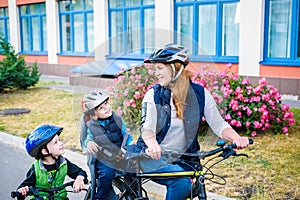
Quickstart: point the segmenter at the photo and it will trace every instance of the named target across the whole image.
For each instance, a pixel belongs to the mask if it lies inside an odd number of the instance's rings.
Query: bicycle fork
[[[205,184],[204,182],[205,178],[204,176],[200,176],[198,182],[199,180],[199,186],[198,184],[199,188],[199,200],[207,200],[206,190],[205,188]]]

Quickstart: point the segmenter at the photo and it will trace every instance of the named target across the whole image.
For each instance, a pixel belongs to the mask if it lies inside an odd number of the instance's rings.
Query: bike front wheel
[[[112,183],[113,187],[114,190],[119,200],[134,200],[136,198],[135,196],[130,189],[124,182],[125,181],[120,178],[115,178]]]

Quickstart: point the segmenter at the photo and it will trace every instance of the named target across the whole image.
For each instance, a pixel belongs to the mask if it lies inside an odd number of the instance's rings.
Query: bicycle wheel
[[[124,181],[118,178],[115,178],[112,183],[113,187],[114,190],[116,194],[119,199],[120,200],[133,200],[135,199],[135,195],[131,193],[131,191],[130,190],[126,190],[127,187],[126,186],[124,182],[122,182]]]

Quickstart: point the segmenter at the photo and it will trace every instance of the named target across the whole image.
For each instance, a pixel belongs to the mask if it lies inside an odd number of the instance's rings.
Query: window
[[[94,46],[94,28],[93,24],[94,20],[93,11],[93,0],[64,0],[59,2],[59,18],[60,22],[61,54],[66,55],[87,55],[94,51],[95,47]]]
[[[300,35],[299,24],[300,20],[299,13],[300,12],[299,5],[299,0],[267,0],[266,3],[266,18],[265,22],[264,55],[264,60],[263,64],[280,65],[299,65],[300,61],[300,44],[299,39]]]
[[[146,53],[152,53],[154,46],[154,25],[155,21],[154,4],[154,0],[109,0],[109,24],[110,52],[110,56],[140,56]]]
[[[215,1],[207,0],[175,0],[175,19],[174,28],[176,33],[174,37],[175,42],[184,46],[189,49],[193,59],[199,61],[229,62],[238,62],[239,44],[239,24],[235,22],[235,16],[239,0],[213,0]]]
[[[47,48],[47,41],[46,22],[46,18],[45,3],[38,3],[40,4],[35,4],[25,5],[19,6],[20,23],[21,45],[21,52],[24,53],[31,53],[46,54]]]
[[[9,41],[9,21],[8,8],[0,8],[0,35],[1,33],[3,37],[8,41]]]

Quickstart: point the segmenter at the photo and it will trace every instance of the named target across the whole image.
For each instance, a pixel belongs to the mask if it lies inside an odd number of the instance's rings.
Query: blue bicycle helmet
[[[169,44],[164,47],[165,48],[157,49],[145,60],[144,59],[144,63],[164,63],[169,64],[173,63],[178,62],[185,66],[187,66],[189,62],[189,56],[187,52],[189,50],[184,47],[176,44]]]
[[[53,125],[45,124],[40,126],[35,129],[27,136],[25,144],[26,149],[29,155],[33,157],[37,157],[38,153],[40,148],[50,142],[56,134],[59,136],[63,129],[64,128],[55,126]]]

